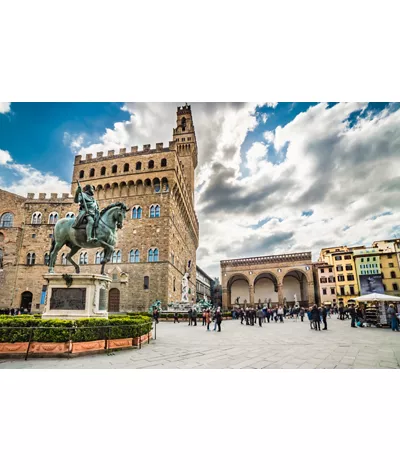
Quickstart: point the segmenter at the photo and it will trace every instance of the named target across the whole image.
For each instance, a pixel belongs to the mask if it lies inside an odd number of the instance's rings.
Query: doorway
[[[108,305],[108,311],[111,312],[119,312],[120,308],[120,293],[119,289],[115,288],[111,288],[109,292]]]
[[[27,291],[26,291],[21,294],[21,309],[27,309],[29,313],[30,311],[31,313],[32,302],[32,298],[33,296],[31,292]]]

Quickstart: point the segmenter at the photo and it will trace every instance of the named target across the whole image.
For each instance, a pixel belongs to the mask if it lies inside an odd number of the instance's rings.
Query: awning
[[[353,299],[350,300],[355,300],[361,302],[375,301],[386,302],[392,301],[393,302],[400,302],[400,297],[396,296],[387,295],[378,293],[372,293],[370,294],[369,294],[353,298]]]

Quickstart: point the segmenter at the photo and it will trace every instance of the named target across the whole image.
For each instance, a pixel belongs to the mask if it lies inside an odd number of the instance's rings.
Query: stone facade
[[[118,149],[118,153],[112,150],[105,154],[99,151],[96,155],[76,156],[72,176],[71,193],[75,194],[78,178],[82,186],[92,184],[101,209],[113,202],[122,201],[130,208],[122,230],[118,232],[118,241],[115,252],[114,263],[106,264],[106,272],[113,280],[111,287],[114,291],[114,308],[120,311],[146,310],[156,299],[161,300],[164,307],[171,301],[181,301],[181,280],[186,270],[192,275],[189,280],[190,300],[196,300],[196,252],[199,236],[199,226],[194,207],[194,174],[197,163],[197,146],[190,105],[185,105],[177,109],[177,125],[173,132],[173,139],[166,148],[162,143],[157,143],[154,149],[145,144],[141,150],[136,147]],[[31,310],[41,310],[46,283],[42,277],[47,271],[45,255],[50,252],[51,240],[56,220],[68,216],[77,215],[78,207],[70,195],[64,194],[60,197],[54,193],[47,199],[45,194],[30,194],[25,198],[1,190],[0,216],[11,211],[14,217],[12,227],[0,227],[0,248],[3,252],[3,267],[0,273],[0,308],[20,307],[23,293],[32,293]],[[93,249],[79,251],[74,259],[81,260],[81,272],[100,272],[100,250]],[[56,272],[74,272],[72,265],[63,265],[63,258],[70,250],[65,246],[58,255]],[[157,261],[149,263],[149,250],[158,250]],[[34,264],[29,265],[33,252],[35,256]]]
[[[230,309],[233,305],[252,306],[269,302],[273,305],[284,304],[290,306],[294,305],[294,295],[297,294],[297,299],[301,305],[313,304],[315,300],[314,285],[311,252],[289,254],[227,260],[221,261],[222,304],[224,309]]]

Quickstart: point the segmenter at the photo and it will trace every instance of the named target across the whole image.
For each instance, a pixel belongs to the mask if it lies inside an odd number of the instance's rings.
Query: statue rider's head
[[[95,195],[94,194],[94,191],[95,189],[93,185],[89,185],[89,184],[84,187],[83,191],[91,196]]]

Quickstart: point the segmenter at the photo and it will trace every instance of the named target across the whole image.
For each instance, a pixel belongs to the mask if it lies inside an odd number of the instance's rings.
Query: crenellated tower
[[[198,162],[196,134],[192,119],[191,106],[186,104],[182,106],[177,107],[177,125],[173,132],[173,139],[175,142],[177,154],[182,165],[183,172],[186,180],[186,184],[192,199],[191,201],[193,206],[194,199],[195,179],[194,173]]]

